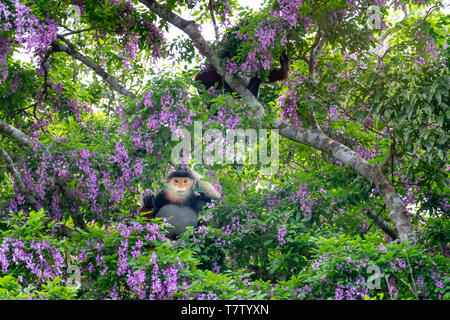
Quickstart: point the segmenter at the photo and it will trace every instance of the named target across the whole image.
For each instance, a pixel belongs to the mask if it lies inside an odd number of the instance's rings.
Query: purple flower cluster
[[[278,233],[277,238],[279,242],[279,243],[282,247],[286,242],[285,238],[287,231],[287,229],[286,224],[284,224],[278,227]]]
[[[152,152],[154,143],[150,140],[154,135],[164,128],[168,128],[172,132],[181,132],[181,129],[193,123],[193,116],[196,114],[188,107],[190,102],[190,95],[187,90],[177,87],[170,87],[164,92],[162,92],[151,89],[143,95],[143,109],[141,113],[141,117],[133,123],[134,127],[130,130],[133,138],[136,142],[141,142],[148,152]]]
[[[390,297],[392,298],[398,295],[399,292],[396,286],[396,278],[393,276],[392,275],[389,279],[388,284],[388,289]]]
[[[435,286],[441,289],[445,289],[444,282],[443,284],[444,275],[441,274],[436,272],[432,272],[431,276],[430,276],[435,282]]]
[[[389,267],[390,266],[395,270],[393,271],[398,271],[404,269],[406,269],[406,261],[403,259],[399,258],[395,258],[394,261],[389,263]]]
[[[238,237],[239,236],[242,236],[246,230],[245,225],[243,225],[241,224],[241,220],[239,216],[235,215],[236,216],[232,216],[231,219],[230,223],[226,225],[223,227],[223,231],[224,235],[229,235],[233,232],[237,232]]]
[[[314,200],[310,198],[310,194],[308,189],[308,185],[304,184],[300,184],[298,189],[296,192],[292,192],[290,196],[290,200],[294,203],[299,205],[302,211],[305,216],[310,216],[312,213],[312,205],[313,205],[315,201]]]
[[[277,47],[281,44],[283,47],[288,41],[288,32],[297,26],[299,18],[299,11],[304,0],[280,0],[276,9],[272,9],[271,14],[271,20],[261,20],[255,28],[252,34],[246,33],[241,34],[238,31],[235,35],[236,38],[244,42],[252,42],[251,49],[246,55],[245,61],[238,68],[235,62],[231,60],[227,61],[226,69],[229,74],[238,74],[241,76],[249,76],[263,70],[270,70],[273,64],[273,57],[270,51]],[[302,21],[304,20],[302,16]]]
[[[216,114],[211,117],[210,120],[207,121],[203,124],[205,127],[212,124],[220,124],[225,126],[225,128],[230,129],[236,129],[238,124],[240,120],[240,115],[233,111],[226,108],[219,108],[219,109]]]
[[[126,70],[130,68],[130,62],[134,60],[136,57],[137,49],[138,51],[139,35],[136,33],[132,32],[131,31],[123,41],[123,49],[119,49],[122,56],[122,62],[123,66]]]
[[[148,298],[153,300],[156,299],[163,299],[172,298],[174,293],[179,292],[179,283],[184,287],[188,287],[187,282],[180,282],[182,279],[179,270],[183,269],[186,266],[180,261],[163,268],[162,266],[158,264],[158,257],[153,251],[150,261],[153,265],[150,277],[151,281],[151,290],[148,290]]]
[[[320,256],[318,260],[314,261],[313,260],[312,269],[315,270],[319,270],[320,268],[320,264],[327,264],[329,261],[329,253],[324,253],[324,254]]]
[[[144,21],[144,26],[146,30],[146,35],[145,33],[147,43],[151,46],[152,56],[155,60],[162,57],[162,50],[160,44],[165,42],[165,40],[162,31],[154,24],[148,21]]]
[[[294,28],[298,25],[299,11],[303,4],[304,0],[277,0],[280,9],[275,10],[275,9],[271,12],[274,17],[278,17],[282,19],[284,23],[290,26],[290,28]]]
[[[5,3],[0,3],[0,32],[7,31],[11,29],[15,29],[15,36],[14,41],[23,46],[25,53],[29,54],[35,58],[36,65],[40,68],[40,64],[44,55],[51,44],[56,39],[57,29],[56,23],[49,17],[41,20],[32,13],[30,8],[18,0],[12,0],[13,10],[10,10]],[[1,37],[0,40],[0,83],[4,81],[7,77],[6,56],[11,53],[10,47],[11,39]]]
[[[64,155],[57,152],[50,152],[50,148],[36,150],[36,161],[31,163],[24,158],[15,165],[20,169],[22,180],[27,188],[32,192],[39,208],[44,207],[52,218],[58,221],[62,220],[62,215],[75,208],[65,201],[61,201],[63,191],[55,179],[66,179],[70,181],[76,176],[76,187],[71,187],[72,193],[88,211],[94,214],[93,218],[103,220],[103,213],[114,209],[123,201],[126,194],[136,189],[136,179],[144,174],[143,160],[139,158],[131,158],[123,142],[119,141],[115,145],[109,158],[97,154],[83,148],[71,151]],[[21,209],[25,209],[25,198],[15,186],[16,191],[15,195],[5,207],[7,212],[16,212]],[[58,141],[65,142],[66,138],[62,137]],[[59,151],[59,146],[55,144],[55,149]]]
[[[331,105],[329,109],[329,116],[331,120],[335,121],[342,120],[340,119],[341,117],[339,113],[339,110],[337,105]]]
[[[226,72],[233,75],[238,73],[238,66],[236,62],[232,59],[230,59],[226,62],[225,69],[226,67]]]
[[[296,126],[302,126],[302,122],[299,118],[297,113],[298,105],[300,98],[296,89],[290,87],[290,89],[283,94],[283,95],[278,98],[278,102],[280,103],[282,109],[281,114],[282,119],[288,121]]]
[[[72,100],[68,100],[66,103],[68,109],[74,116],[77,121],[81,121],[81,117],[82,113],[91,113],[92,109],[89,107],[85,101],[80,102],[79,99],[75,98],[71,101]]]
[[[113,0],[108,0],[109,4],[115,6],[117,11],[115,30],[114,30],[123,47],[119,50],[119,54],[122,58],[122,64],[125,69],[130,69],[130,64],[136,57],[139,47],[139,43],[143,41],[140,34],[134,31],[141,28],[145,29],[145,43],[150,46],[151,50],[152,58],[157,59],[162,56],[162,51],[160,45],[165,41],[161,30],[153,23],[145,19],[134,15],[135,10],[131,1]]]
[[[350,280],[350,283],[345,286],[341,284],[336,284],[334,300],[351,300],[362,299],[366,296],[370,297],[369,294],[368,289],[366,286],[366,281],[363,276],[359,276],[354,280]]]
[[[128,275],[127,284],[130,288],[133,291],[137,293],[139,299],[145,299],[146,297],[146,291],[148,287],[146,283],[145,282],[146,278],[146,274],[144,270],[139,269],[133,273]]]
[[[5,81],[8,75],[8,69],[6,63],[6,59],[8,55],[12,52],[10,44],[10,40],[7,38],[0,38],[0,84]]]
[[[311,292],[312,294],[312,289],[311,285],[307,284],[306,285],[299,288],[297,288],[293,291],[293,295],[294,295],[299,299],[305,299]]]
[[[108,276],[116,279],[117,283],[123,281],[138,299],[167,299],[173,298],[175,293],[179,291],[181,287],[188,288],[189,286],[181,271],[190,267],[178,258],[174,263],[161,262],[158,255],[149,248],[154,241],[166,241],[167,239],[161,231],[160,225],[151,223],[141,224],[135,221],[126,223],[120,223],[113,227],[107,227],[104,239],[88,241],[80,250],[76,258],[77,262],[83,272],[89,273],[88,282],[92,282],[109,272]],[[121,298],[123,293],[119,290],[117,285],[113,285],[107,297],[115,299]],[[116,263],[106,256],[111,257],[116,251],[117,259]],[[6,251],[0,246],[0,252]],[[0,255],[0,263],[2,260],[2,255]]]
[[[27,277],[28,281],[42,283],[48,280],[51,280],[58,276],[61,277],[64,275],[65,267],[65,263],[63,255],[58,247],[50,244],[49,240],[37,240],[25,241],[13,238],[4,238],[0,245],[0,264],[2,273],[10,273],[22,269],[30,273],[32,277]]]

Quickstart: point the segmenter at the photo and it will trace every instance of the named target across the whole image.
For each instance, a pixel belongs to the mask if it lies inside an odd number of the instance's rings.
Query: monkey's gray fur
[[[167,229],[169,233],[167,236],[169,238],[173,238],[178,236],[185,232],[188,226],[196,227],[198,222],[198,213],[188,206],[182,206],[173,204],[169,204],[162,207],[158,212],[157,217],[160,218],[166,218],[168,224],[172,225],[172,227],[168,227]]]

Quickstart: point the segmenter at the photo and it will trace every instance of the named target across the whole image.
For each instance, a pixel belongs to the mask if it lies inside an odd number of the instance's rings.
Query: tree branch
[[[0,157],[3,158],[6,163],[6,167],[9,172],[13,178],[18,189],[20,193],[24,195],[35,211],[39,211],[40,207],[36,200],[31,193],[25,185],[19,173],[15,168],[14,164],[8,153],[0,146]],[[63,236],[68,237],[73,237],[72,233],[73,231],[72,229],[64,225],[56,225],[55,228],[57,233]]]
[[[369,209],[366,214],[369,218],[373,220],[375,224],[381,228],[390,238],[394,240],[399,238],[398,232],[391,227],[380,215],[377,215]]]
[[[390,218],[396,227],[401,241],[415,241],[414,232],[409,218],[406,213],[406,209],[401,199],[398,197],[392,184],[382,172],[379,165],[371,165],[361,156],[344,145],[332,139],[318,129],[307,130],[301,127],[296,127],[276,118],[274,121],[275,127],[281,135],[289,139],[306,145],[323,152],[342,162],[343,164],[348,165],[359,174],[375,185],[380,193],[383,200],[390,212]]]
[[[62,36],[58,34],[58,39],[62,40],[66,45],[63,44],[58,41],[53,41],[52,45],[55,51],[64,52],[81,62],[90,68],[106,82],[115,90],[123,95],[133,99],[138,98],[135,94],[126,89],[116,78],[109,74],[102,68],[94,62],[89,58],[77,51],[73,45],[66,39]]]
[[[320,26],[314,42],[310,48],[310,53],[308,62],[309,74],[309,80],[310,88],[312,88],[317,81],[317,77],[319,72],[317,60],[318,56],[324,45],[326,40],[326,34],[321,31]],[[311,106],[310,109],[310,124],[313,129],[321,130],[321,129],[316,116],[315,111]],[[313,99],[312,94],[307,94],[307,100],[312,101]]]
[[[70,35],[72,35],[84,32],[93,30],[93,28],[85,28],[87,29],[76,30],[70,31],[61,35],[63,37]]]
[[[366,232],[369,232],[371,228],[375,222],[376,218],[378,218],[381,214],[386,208],[386,207],[384,204],[377,214],[375,219],[372,219],[375,221],[372,221],[372,222],[369,226]]]

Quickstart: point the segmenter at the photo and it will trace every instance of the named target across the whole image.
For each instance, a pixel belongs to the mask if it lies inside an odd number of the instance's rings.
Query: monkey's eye
[[[175,179],[174,182],[177,183],[180,181],[177,179]]]
[[[186,179],[182,182],[187,183],[187,180]]]

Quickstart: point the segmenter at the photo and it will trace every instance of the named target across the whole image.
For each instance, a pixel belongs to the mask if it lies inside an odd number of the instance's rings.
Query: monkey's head
[[[184,202],[188,199],[192,192],[192,184],[194,183],[195,179],[190,171],[178,169],[169,174],[166,178],[166,184],[168,188],[168,196],[172,202],[180,203]]]

